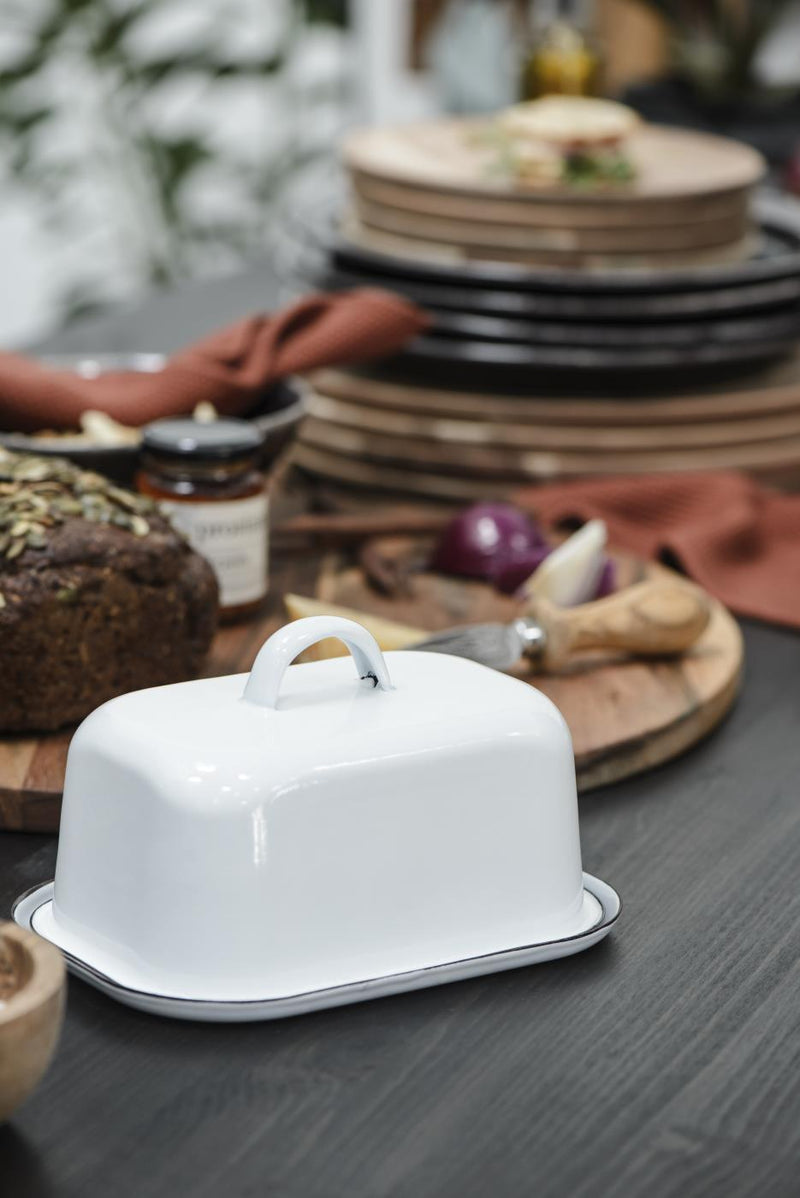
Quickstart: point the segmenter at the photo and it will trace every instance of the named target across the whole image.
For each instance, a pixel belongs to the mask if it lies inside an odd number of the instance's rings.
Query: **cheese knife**
[[[679,654],[692,646],[707,628],[711,612],[708,596],[689,583],[677,580],[657,578],[630,586],[606,598],[570,608],[561,608],[542,598],[529,605],[530,614],[516,619],[508,624],[494,623],[457,627],[434,634],[407,648],[417,651],[437,652],[464,657],[499,670],[507,670],[525,658],[537,669],[555,672],[563,667],[572,652],[591,649],[613,649],[644,657],[659,657]]]

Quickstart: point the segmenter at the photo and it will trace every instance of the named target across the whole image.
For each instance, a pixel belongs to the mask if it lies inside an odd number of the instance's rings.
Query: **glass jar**
[[[220,584],[221,618],[228,622],[257,612],[268,590],[268,481],[259,466],[264,437],[253,423],[228,418],[204,423],[189,418],[160,420],[148,426],[143,432],[141,466],[136,479],[139,491],[157,500],[174,525],[186,536],[191,545],[211,563]]]
[[[597,94],[601,64],[597,46],[590,29],[590,10],[586,0],[536,0],[533,9],[531,37],[523,64],[521,84],[521,100],[532,100],[545,95],[560,94],[586,96]]]

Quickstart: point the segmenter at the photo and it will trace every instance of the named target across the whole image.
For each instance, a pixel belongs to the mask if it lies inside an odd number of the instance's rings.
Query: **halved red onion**
[[[531,550],[548,550],[547,543],[539,527],[526,515],[518,509],[508,504],[487,502],[474,505],[457,515],[445,528],[431,556],[429,567],[443,573],[492,581],[509,565],[521,559]]]

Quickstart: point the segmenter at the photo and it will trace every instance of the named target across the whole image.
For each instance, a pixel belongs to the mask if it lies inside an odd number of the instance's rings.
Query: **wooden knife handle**
[[[546,600],[538,600],[532,613],[547,635],[541,662],[544,668],[556,670],[563,666],[568,656],[575,651],[590,649],[619,649],[635,655],[653,657],[678,654],[694,644],[707,627],[711,613],[709,597],[689,583],[667,579],[652,579],[626,588],[606,598],[569,609],[560,608]]]

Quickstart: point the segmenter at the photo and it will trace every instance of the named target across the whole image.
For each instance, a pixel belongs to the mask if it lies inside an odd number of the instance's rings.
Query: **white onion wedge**
[[[521,588],[525,598],[533,600],[543,598],[560,606],[571,607],[588,601],[594,598],[604,565],[607,530],[604,521],[596,519],[590,521],[549,554]]]

